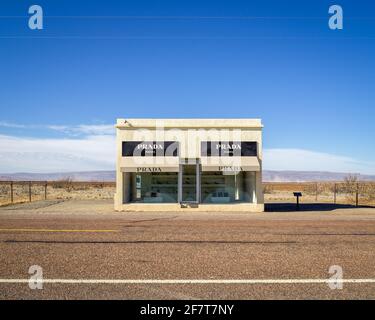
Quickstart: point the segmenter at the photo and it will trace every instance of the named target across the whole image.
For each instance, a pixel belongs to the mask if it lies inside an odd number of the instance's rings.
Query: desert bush
[[[314,183],[308,183],[310,184],[305,184],[303,187],[303,192],[307,194],[314,194],[316,193],[317,185]]]
[[[306,183],[304,186],[303,191],[308,194],[314,195],[318,195],[329,192],[329,184],[325,182],[321,182],[317,183]]]
[[[0,184],[0,205],[3,202],[7,202],[9,201],[10,191],[10,186],[4,184]]]
[[[0,194],[6,194],[8,193],[10,188],[9,185],[1,184],[0,185]]]
[[[354,175],[348,175],[348,176],[344,178],[344,183],[343,183],[341,191],[346,194],[346,200],[352,203],[353,202],[355,201],[356,195],[357,190],[358,192],[359,185],[358,181],[358,177]]]
[[[269,184],[264,184],[263,187],[263,193],[265,194],[269,194],[273,193],[273,186]]]
[[[76,184],[72,184],[72,190],[77,191],[86,191],[90,189],[91,187],[91,185],[87,183],[74,183]]]
[[[358,177],[354,175],[348,175],[348,176],[344,178],[344,186],[343,191],[347,193],[355,193],[357,189],[358,183]]]
[[[74,183],[72,178],[71,177],[67,177],[69,178],[66,178],[53,182],[52,187],[56,189],[64,189],[68,192],[70,192],[72,191],[74,187]]]
[[[361,195],[364,199],[368,201],[372,201],[375,200],[375,183],[361,183],[360,186],[359,191]]]

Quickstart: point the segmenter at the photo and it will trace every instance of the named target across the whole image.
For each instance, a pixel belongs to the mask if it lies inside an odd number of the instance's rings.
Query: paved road
[[[44,279],[91,279],[104,280],[123,279],[194,279],[215,280],[228,279],[277,280],[326,279],[330,277],[328,270],[333,264],[343,267],[344,279],[375,279],[375,208],[343,208],[334,210],[297,212],[237,213],[117,213],[113,211],[111,201],[48,201],[0,208],[0,279],[29,279],[28,269],[32,265],[42,266]],[[31,290],[27,283],[0,283],[0,299],[7,299],[223,299],[375,299],[375,283],[344,283],[342,290],[331,290],[327,283],[239,283],[154,284],[104,283],[44,283],[43,290]]]

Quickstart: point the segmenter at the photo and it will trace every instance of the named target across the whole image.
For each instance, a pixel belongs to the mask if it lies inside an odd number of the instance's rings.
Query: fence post
[[[44,197],[46,201],[47,199],[47,182],[45,182],[45,188],[44,192],[45,190],[44,194],[45,192],[45,197]]]
[[[29,202],[33,201],[32,200],[31,191],[31,181],[29,181]]]
[[[336,199],[337,187],[336,183],[334,183],[334,204],[336,204]]]
[[[10,183],[10,188],[11,202],[12,204],[14,201],[13,186],[13,182]]]
[[[356,186],[356,207],[358,207],[359,203],[359,183],[357,183]]]

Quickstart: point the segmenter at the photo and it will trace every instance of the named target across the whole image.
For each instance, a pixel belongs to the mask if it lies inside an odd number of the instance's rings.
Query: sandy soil
[[[113,199],[115,190],[113,186],[100,185],[87,183],[88,184],[82,184],[69,186],[51,185],[47,185],[47,199],[62,199],[69,200],[76,199],[74,200],[83,199]],[[29,202],[29,186],[26,184],[14,184],[13,189],[13,199],[14,203]],[[31,197],[32,201],[45,200],[45,188],[44,184],[32,184],[31,193]],[[10,204],[11,199],[11,189],[9,184],[0,184],[0,205]]]
[[[323,184],[319,185],[319,191],[317,196],[316,194],[315,185],[310,183],[308,184],[284,183],[275,185],[267,184],[265,188],[265,202],[295,202],[294,191],[301,191],[304,196],[300,199],[301,203],[334,203],[334,194],[330,190],[332,187],[332,183]],[[115,184],[107,183],[74,183],[57,182],[53,183],[49,183],[47,187],[47,199],[52,200],[56,200],[63,199],[67,200],[104,199],[113,199],[115,191]],[[29,202],[29,185],[15,183],[13,187],[13,203]],[[45,200],[45,187],[44,183],[34,184],[31,186],[31,197],[32,201],[41,200]],[[0,206],[11,203],[11,189],[9,184],[0,183]],[[345,192],[342,190],[336,194],[336,203],[341,204],[355,204],[355,194]],[[375,205],[375,197],[371,194],[373,199],[369,199],[369,193],[359,195],[359,203],[363,205]]]

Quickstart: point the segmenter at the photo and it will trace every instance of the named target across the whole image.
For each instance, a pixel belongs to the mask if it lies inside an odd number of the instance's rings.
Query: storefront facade
[[[259,212],[264,210],[262,187],[262,125],[260,119],[117,119],[117,161],[115,209],[119,211],[239,211]]]

